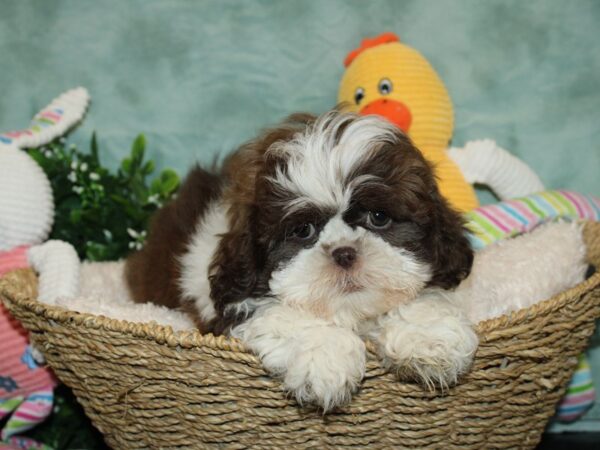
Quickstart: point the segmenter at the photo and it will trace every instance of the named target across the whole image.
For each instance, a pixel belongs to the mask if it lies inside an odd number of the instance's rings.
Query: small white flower
[[[72,190],[79,195],[84,191],[83,187],[79,186],[73,186]]]
[[[48,150],[44,151],[44,154],[46,158],[51,158],[53,155],[52,151]]]
[[[82,172],[86,172],[88,168],[87,162],[86,164],[85,162],[81,164],[80,169]]]
[[[96,181],[100,180],[100,175],[94,172],[91,172],[89,175],[90,179],[94,181]]]
[[[78,166],[78,162],[77,161],[73,161],[70,166],[72,170],[77,170]]]
[[[77,176],[75,172],[70,172],[67,178],[72,182],[75,183],[77,180]]]
[[[111,231],[106,229],[104,229],[103,232],[104,235],[107,240],[112,240],[113,235]]]
[[[131,241],[133,242],[129,242],[128,246],[131,250],[132,249],[135,247],[135,242]]]
[[[135,249],[137,250],[141,250],[143,248],[143,244],[140,242],[136,242],[135,245]]]
[[[139,233],[131,228],[127,228],[127,232],[132,238],[137,239],[139,237]]]

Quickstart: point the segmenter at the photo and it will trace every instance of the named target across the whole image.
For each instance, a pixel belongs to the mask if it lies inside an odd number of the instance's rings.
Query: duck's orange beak
[[[403,132],[408,133],[412,120],[412,116],[408,107],[401,102],[394,100],[381,98],[368,104],[360,110],[360,115],[369,115],[373,114],[381,116],[398,126]]]

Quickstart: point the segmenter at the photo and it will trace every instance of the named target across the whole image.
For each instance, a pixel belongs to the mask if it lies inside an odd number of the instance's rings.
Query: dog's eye
[[[293,229],[291,235],[299,239],[306,240],[312,238],[315,234],[315,226],[311,223],[305,223]]]
[[[376,229],[384,229],[388,227],[391,223],[391,218],[384,213],[380,211],[369,211],[367,219],[368,225]]]
[[[356,104],[359,105],[363,99],[365,95],[365,92],[363,88],[362,87],[358,87],[355,91],[354,98]]]
[[[383,95],[386,95],[392,92],[392,83],[389,79],[385,78],[384,78],[380,80],[378,87],[379,92]]]

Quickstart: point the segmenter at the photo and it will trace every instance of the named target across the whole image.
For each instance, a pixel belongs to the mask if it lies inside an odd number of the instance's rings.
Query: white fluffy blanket
[[[468,316],[473,323],[527,307],[567,289],[582,281],[587,268],[585,261],[585,247],[582,236],[582,228],[579,224],[558,222],[544,225],[525,235],[496,243],[476,253],[471,274],[451,295],[464,306]],[[68,309],[136,322],[154,322],[171,326],[175,331],[193,328],[193,323],[184,313],[151,304],[135,304],[130,299],[123,276],[124,261],[108,263],[82,263],[79,292],[77,296],[60,297],[45,301]]]
[[[95,314],[117,319],[121,319],[133,322],[153,322],[170,326],[175,330],[182,330],[194,328],[194,324],[187,315],[181,312],[149,303],[145,304],[138,304],[133,302],[130,297],[124,280],[124,261],[103,263],[94,263],[84,262],[81,266],[81,275],[79,293],[76,297],[58,297],[52,303],[70,310]]]

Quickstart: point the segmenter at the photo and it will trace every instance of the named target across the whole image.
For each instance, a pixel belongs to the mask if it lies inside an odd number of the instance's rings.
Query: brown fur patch
[[[225,160],[222,173],[229,184],[223,195],[224,202],[229,205],[228,214],[230,229],[223,235],[209,269],[212,299],[217,313],[221,315],[228,304],[244,300],[246,298],[264,295],[268,290],[268,280],[260,277],[263,271],[265,249],[256,238],[258,224],[256,220],[258,208],[264,215],[262,197],[266,174],[274,165],[273,159],[267,155],[268,149],[276,142],[290,140],[297,133],[303,130],[307,124],[314,120],[314,116],[306,114],[291,115],[282,125],[266,131],[262,135],[246,144]],[[262,229],[261,233],[269,231]]]
[[[147,242],[142,250],[129,256],[126,262],[125,273],[128,286],[134,301],[141,303],[150,302],[176,309],[181,303],[181,292],[178,284],[180,270],[177,258],[183,254],[199,219],[206,211],[209,204],[220,195],[222,183],[220,177],[203,169],[196,167],[191,171],[182,185],[176,198],[161,208],[151,220]]]

